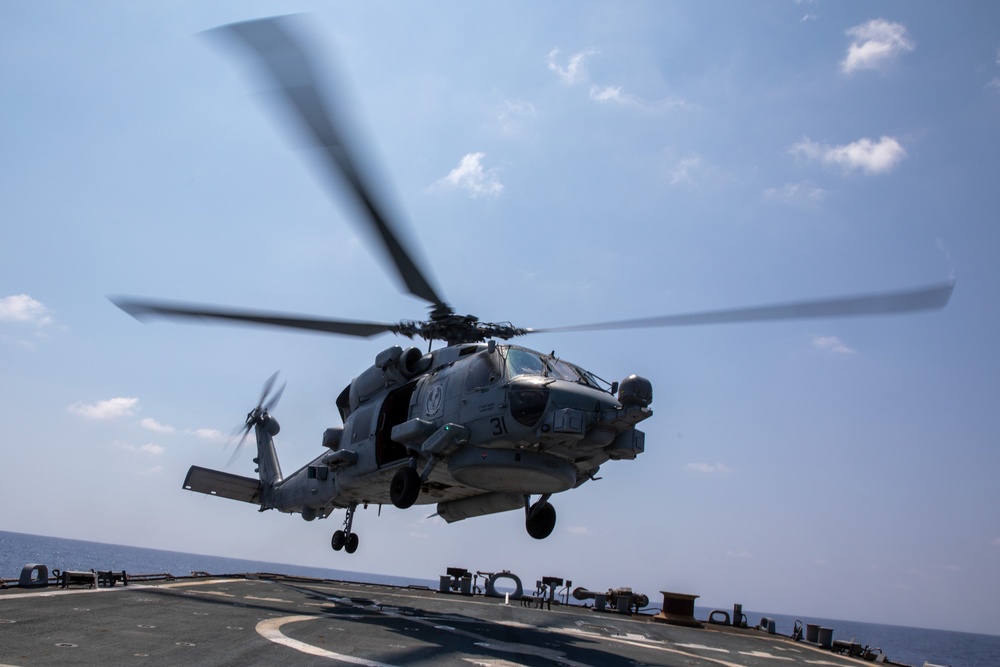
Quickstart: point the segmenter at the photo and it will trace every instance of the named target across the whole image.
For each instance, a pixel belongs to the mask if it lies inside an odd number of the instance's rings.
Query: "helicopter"
[[[259,71],[273,84],[319,158],[324,177],[344,185],[359,207],[362,227],[373,233],[407,292],[429,304],[430,316],[424,321],[368,322],[114,296],[112,303],[139,320],[155,317],[255,325],[365,338],[387,333],[428,341],[428,350],[394,345],[377,354],[372,365],[349,382],[335,401],[343,425],[325,429],[322,453],[287,477],[281,472],[274,439],[281,429],[272,413],[284,389],[273,390],[277,374],[268,379],[256,406],[248,413],[234,459],[252,429],[256,442],[256,478],[192,465],[182,488],[302,516],[307,521],[329,517],[335,510],[346,509],[343,526],[332,534],[331,548],[354,554],[360,543],[352,525],[358,507],[389,504],[400,509],[436,503],[436,514],[449,523],[496,513],[523,510],[526,532],[536,540],[550,536],[557,520],[551,497],[596,479],[601,467],[610,461],[633,460],[645,451],[645,434],[635,426],[652,416],[652,382],[636,373],[610,384],[574,362],[507,342],[528,334],[888,314],[944,308],[953,292],[953,282],[910,290],[541,329],[485,322],[472,315],[460,315],[439,295],[372,189],[371,173],[364,173],[342,117],[334,112],[319,83],[316,61],[294,29],[294,17],[273,17],[226,25],[211,31],[247,50]]]

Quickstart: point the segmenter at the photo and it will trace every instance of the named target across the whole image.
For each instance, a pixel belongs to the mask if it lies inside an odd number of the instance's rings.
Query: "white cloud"
[[[176,430],[168,425],[161,424],[155,420],[150,418],[144,418],[138,423],[144,428],[160,433],[172,433]]]
[[[85,418],[95,420],[111,420],[132,415],[139,402],[139,398],[118,397],[90,404],[75,403],[66,408],[72,413]]]
[[[915,45],[907,30],[903,25],[880,19],[875,19],[848,29],[845,34],[853,39],[841,64],[841,69],[846,75],[862,69],[880,69],[903,54],[914,50]]]
[[[801,18],[800,22],[806,22],[812,20],[818,20],[818,14],[814,12],[809,12]],[[815,0],[795,0],[796,4],[807,4],[805,5],[815,4]]]
[[[816,349],[833,354],[846,355],[856,354],[856,350],[848,346],[836,336],[813,336],[811,343]]]
[[[883,135],[877,143],[868,138],[863,138],[846,145],[832,146],[817,143],[806,138],[791,147],[788,152],[798,157],[821,161],[825,164],[838,165],[847,170],[859,170],[871,174],[887,173],[893,170],[906,155],[906,151],[895,138]]]
[[[595,55],[598,51],[592,49],[579,52],[570,56],[565,66],[560,65],[556,60],[560,53],[560,49],[556,48],[548,54],[548,68],[557,74],[562,82],[567,85],[572,85],[583,82],[588,81],[588,74],[585,65],[585,60],[591,56]]]
[[[704,169],[702,157],[696,155],[692,155],[677,162],[669,173],[670,185],[695,185],[697,182],[697,174]]]
[[[152,456],[158,456],[164,453],[165,448],[159,445],[152,443],[147,443],[139,446],[133,445],[123,441],[117,440],[112,443],[112,445],[117,448],[126,451],[146,454]]]
[[[692,107],[686,100],[672,98],[656,102],[650,102],[640,97],[623,92],[621,85],[605,85],[590,82],[589,74],[585,66],[585,60],[599,52],[593,49],[579,52],[572,55],[564,66],[557,62],[557,57],[560,53],[559,49],[553,49],[549,54],[548,68],[559,76],[562,83],[568,86],[589,83],[589,96],[591,100],[603,104],[616,104],[652,112],[667,110],[677,107]]]
[[[225,443],[229,439],[228,436],[216,429],[206,428],[199,428],[187,432],[189,433],[203,439],[215,442]]]
[[[611,102],[626,106],[649,108],[648,104],[639,98],[622,92],[621,86],[600,86],[594,83],[590,89],[590,98],[598,102]],[[664,103],[663,106],[670,106],[670,103]],[[677,105],[683,105],[683,102],[678,102]]]
[[[163,465],[156,465],[138,474],[145,475],[153,475],[162,473],[163,469]]]
[[[765,199],[791,205],[802,206],[812,206],[820,204],[825,198],[827,193],[824,189],[814,186],[806,181],[802,183],[786,184],[780,188],[770,188],[764,191],[763,195]]]
[[[571,534],[576,535],[581,535],[585,536],[593,534],[591,528],[584,526],[568,526],[565,530]]]
[[[987,92],[994,93],[1000,92],[1000,77],[994,76],[990,81],[985,84],[984,88]],[[996,65],[1000,68],[1000,48],[998,48],[996,56]]]
[[[753,554],[745,550],[736,551],[730,550],[725,553],[729,557],[744,559],[748,559],[753,557]]]
[[[690,471],[707,474],[722,473],[728,473],[731,469],[721,463],[717,464],[697,463],[689,463],[684,467]]]
[[[39,325],[46,325],[52,322],[52,318],[46,307],[40,302],[25,294],[20,294],[0,298],[0,321],[32,323]]]
[[[460,161],[459,165],[434,185],[452,188],[465,189],[473,198],[484,197],[496,197],[501,193],[503,186],[497,177],[495,169],[485,170],[482,164],[482,160],[486,155],[481,152],[466,154]]]
[[[519,100],[512,101],[505,100],[503,109],[500,112],[498,119],[503,130],[506,134],[511,135],[515,134],[520,131],[524,124],[534,120],[537,116],[535,107],[530,103]]]
[[[661,111],[679,107],[688,108],[695,108],[695,106],[684,100],[675,98],[668,99],[657,102],[650,102],[634,95],[624,93],[621,86],[603,86],[596,84],[591,84],[589,94],[591,99],[599,103],[612,103],[651,112]]]
[[[596,101],[603,102],[611,101],[623,104],[627,104],[631,102],[629,98],[621,93],[621,86],[600,86],[596,84],[592,84],[590,88],[590,98]]]

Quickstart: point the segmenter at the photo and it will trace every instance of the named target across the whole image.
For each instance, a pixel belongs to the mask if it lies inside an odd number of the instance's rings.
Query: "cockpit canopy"
[[[597,378],[583,369],[551,355],[544,355],[524,348],[509,346],[506,350],[506,367],[507,377],[511,379],[521,375],[537,375],[574,382],[600,389],[600,384]]]
[[[574,365],[551,355],[545,355],[519,346],[505,345],[496,347],[496,353],[480,352],[470,365],[467,377],[466,389],[474,389],[489,386],[503,378],[510,380],[522,376],[534,376],[558,379],[581,384],[598,389],[602,389],[600,381],[590,373]]]

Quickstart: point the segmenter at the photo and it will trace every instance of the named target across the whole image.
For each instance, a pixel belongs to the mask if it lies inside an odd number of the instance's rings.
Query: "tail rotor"
[[[265,418],[268,414],[278,403],[286,386],[284,382],[272,393],[280,371],[274,373],[265,382],[256,407],[247,414],[245,424],[234,432],[233,439],[239,436],[239,440],[229,461],[227,467],[231,465],[239,458],[248,435],[253,428]]]

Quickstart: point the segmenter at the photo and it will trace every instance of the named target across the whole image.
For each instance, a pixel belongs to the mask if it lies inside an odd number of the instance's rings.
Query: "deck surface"
[[[0,591],[0,665],[294,665],[314,664],[487,666],[548,665],[719,667],[730,666],[760,667],[857,666],[863,662],[759,631],[713,626],[698,629],[655,623],[648,617],[595,611],[575,606],[553,606],[550,611],[490,598],[442,594],[435,591],[333,581],[244,575],[231,577],[199,577],[159,583],[99,588],[8,589]]]

